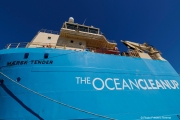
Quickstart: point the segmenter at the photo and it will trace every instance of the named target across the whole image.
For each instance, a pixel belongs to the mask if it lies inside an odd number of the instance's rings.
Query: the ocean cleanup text
[[[132,90],[137,89],[147,90],[164,89],[179,89],[179,84],[177,80],[166,80],[142,79],[128,79],[112,78],[108,78],[104,79],[100,78],[95,78],[91,79],[90,77],[76,77],[76,83],[80,85],[84,84],[88,85],[92,85],[94,89],[99,90]]]

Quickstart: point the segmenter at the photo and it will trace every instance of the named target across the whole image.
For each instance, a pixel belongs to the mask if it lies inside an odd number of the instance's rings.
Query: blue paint
[[[124,78],[127,83],[129,78],[131,80],[138,79],[144,79],[148,82],[148,79],[157,80],[176,80],[180,85],[180,77],[167,61],[145,59],[103,54],[94,53],[86,51],[77,51],[58,49],[34,48],[20,48],[18,49],[13,49],[1,50],[0,53],[1,60],[0,61],[0,72],[2,72],[11,78],[15,80],[20,76],[21,79],[19,83],[37,92],[56,100],[81,109],[111,118],[122,120],[140,119],[144,116],[169,116],[174,120],[178,120],[178,117],[180,109],[179,103],[180,99],[180,89],[150,89],[152,90],[135,89],[131,90],[126,87],[124,90],[109,90],[107,87],[102,90],[96,90],[92,84],[93,79],[100,78],[104,81],[108,78],[118,78],[121,85]],[[0,88],[0,119],[7,120],[15,120],[26,119],[30,120],[41,119],[49,120],[72,119],[90,119],[97,120],[106,119],[100,117],[81,112],[53,102],[39,96],[17,85],[2,75],[0,75],[0,79],[3,79],[4,81]],[[31,64],[31,60],[52,60],[54,64]],[[25,61],[25,60],[29,61],[24,65],[17,65],[7,66],[7,62],[16,61]],[[82,79],[89,77],[91,85],[86,83],[78,84],[76,77],[82,77]],[[108,81],[108,87],[116,87],[115,86],[113,81]],[[102,83],[99,81],[96,82],[97,87],[101,87]],[[24,53],[29,53],[28,58],[24,59]],[[48,58],[44,59],[44,53],[48,53]]]

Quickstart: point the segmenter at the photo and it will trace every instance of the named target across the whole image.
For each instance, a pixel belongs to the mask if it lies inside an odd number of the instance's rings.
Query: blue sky
[[[28,42],[32,39],[41,28],[45,28],[51,30],[59,31],[62,26],[63,22],[68,20],[69,17],[74,17],[76,23],[83,23],[85,19],[87,19],[85,25],[92,25],[101,29],[101,30],[109,40],[115,40],[118,44],[120,51],[125,51],[126,47],[119,40],[128,40],[140,43],[146,42],[154,46],[162,52],[162,56],[169,61],[178,73],[180,73],[180,57],[179,53],[180,43],[180,0],[28,0],[30,1],[22,0],[1,0],[0,7],[0,31],[1,35],[0,40],[0,47],[2,50],[7,43]]]

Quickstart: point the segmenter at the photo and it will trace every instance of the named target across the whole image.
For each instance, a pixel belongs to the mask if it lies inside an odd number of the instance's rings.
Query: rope
[[[1,74],[8,79],[18,85],[31,92],[44,98],[54,102],[58,104],[61,104],[62,105],[78,111],[86,113],[92,115],[103,118],[111,120],[117,120],[113,118],[112,118],[102,115],[91,112],[84,110],[83,110],[79,108],[77,108],[73,106],[71,106],[62,102],[55,100],[39,93],[33,90],[31,90],[31,89],[26,87],[12,79],[3,73],[1,71],[0,74]],[[160,115],[163,116],[172,116],[177,115],[179,117],[179,115],[180,113],[179,113],[178,112],[178,114],[172,114],[164,115]],[[121,113],[117,114],[113,114],[116,115],[123,114]],[[139,113],[143,113],[141,112],[136,112],[136,114]],[[124,114],[128,114],[130,113],[122,113]],[[151,112],[153,111],[148,111]]]
[[[12,79],[3,73],[1,71],[0,74],[1,74],[8,79],[18,85],[31,92],[44,98],[49,100],[58,104],[60,104],[64,106],[68,107],[75,110],[86,113],[92,115],[103,118],[111,120],[115,120],[116,119],[112,118],[102,115],[91,112],[78,108],[75,107],[64,103],[53,99],[44,95],[41,94],[35,91],[30,89],[31,88],[26,87]]]

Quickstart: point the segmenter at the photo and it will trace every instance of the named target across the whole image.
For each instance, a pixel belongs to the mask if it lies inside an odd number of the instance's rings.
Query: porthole
[[[19,76],[17,79],[17,81],[18,83],[21,79]]]
[[[48,53],[45,53],[44,56],[45,59],[47,59],[49,55]]]
[[[79,42],[79,45],[82,45],[82,42]]]
[[[29,53],[25,53],[24,55],[24,59],[27,59],[29,55]]]
[[[74,41],[72,40],[69,42],[74,43]]]

